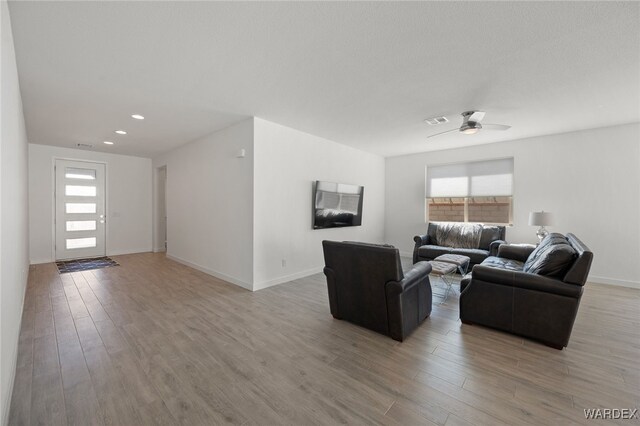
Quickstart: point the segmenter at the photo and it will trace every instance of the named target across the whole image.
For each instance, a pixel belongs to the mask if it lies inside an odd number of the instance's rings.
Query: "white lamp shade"
[[[552,214],[548,212],[541,211],[539,212],[530,212],[529,217],[529,226],[545,226],[552,225]]]

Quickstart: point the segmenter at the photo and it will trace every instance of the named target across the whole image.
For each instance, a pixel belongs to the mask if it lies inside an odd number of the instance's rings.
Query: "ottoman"
[[[427,262],[431,264],[432,268],[430,275],[432,275],[440,278],[445,285],[446,290],[444,294],[438,296],[442,296],[442,301],[439,303],[443,304],[447,299],[450,291],[452,287],[452,279],[453,275],[457,269],[457,265],[447,262],[443,262],[434,260]]]
[[[439,256],[434,259],[435,261],[454,264],[457,268],[461,276],[464,276],[470,263],[470,257],[462,255],[450,254],[445,254]]]

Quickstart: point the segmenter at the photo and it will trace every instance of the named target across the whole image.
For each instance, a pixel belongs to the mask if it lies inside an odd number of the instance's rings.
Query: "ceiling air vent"
[[[442,116],[438,116],[440,117],[436,117],[425,119],[424,121],[430,125],[437,125],[441,124],[446,123],[449,121],[446,117]]]
[[[92,148],[93,146],[91,144],[81,143],[77,143],[77,147],[80,148]]]

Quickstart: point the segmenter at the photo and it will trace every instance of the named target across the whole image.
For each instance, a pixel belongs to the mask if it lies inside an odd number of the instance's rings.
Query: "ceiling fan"
[[[450,130],[427,136],[429,138],[457,131],[469,135],[476,133],[482,129],[499,130],[501,131],[508,130],[511,126],[499,124],[480,124],[485,115],[485,112],[479,111],[466,111],[461,114],[463,118],[463,122],[460,128]]]

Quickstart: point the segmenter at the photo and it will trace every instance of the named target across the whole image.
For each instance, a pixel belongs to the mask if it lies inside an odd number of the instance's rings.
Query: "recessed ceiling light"
[[[133,118],[139,120],[144,120],[144,116],[138,114],[134,114],[130,116]]]
[[[122,130],[116,130],[115,133],[122,135],[126,135],[127,133],[126,131]]]
[[[115,143],[110,141],[109,141],[104,141],[103,143],[108,145],[112,145]]]

